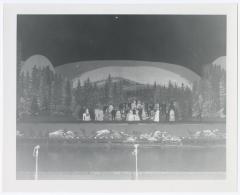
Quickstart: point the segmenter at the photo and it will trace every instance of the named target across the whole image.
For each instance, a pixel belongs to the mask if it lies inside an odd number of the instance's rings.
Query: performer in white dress
[[[122,120],[121,116],[121,112],[118,110],[117,109],[116,115],[116,119],[117,121],[121,121]]]
[[[159,122],[160,116],[159,117],[160,113],[159,109],[157,109],[154,116],[154,122]]]
[[[171,122],[175,122],[175,113],[174,109],[170,109],[169,114],[169,121]]]
[[[103,117],[104,113],[103,115],[103,110],[99,109],[95,109],[95,120],[98,121],[103,121]]]
[[[133,111],[131,109],[127,115],[127,121],[133,121],[134,120]]]
[[[83,121],[91,121],[91,119],[90,114],[88,109],[86,109],[86,110],[83,114]]]
[[[144,108],[143,107],[142,114],[142,120],[146,120],[147,118],[147,116]]]

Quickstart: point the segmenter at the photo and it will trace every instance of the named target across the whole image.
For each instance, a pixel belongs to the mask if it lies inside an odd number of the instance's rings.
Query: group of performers
[[[90,110],[86,107],[82,115],[82,120],[85,121],[93,121],[91,120],[98,121],[152,121],[157,122],[166,121],[173,122],[177,120],[177,109],[176,102],[172,100],[169,104],[164,103],[160,104],[146,104],[138,100],[134,99],[134,100],[127,102],[129,103],[124,103],[117,106],[111,105],[113,104],[105,105],[101,110],[100,106],[94,109]]]

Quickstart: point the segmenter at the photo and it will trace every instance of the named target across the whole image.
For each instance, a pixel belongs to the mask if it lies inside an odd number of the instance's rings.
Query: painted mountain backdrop
[[[68,78],[73,81],[74,88],[79,80],[82,83],[89,78],[91,81],[96,82],[103,81],[110,75],[115,78],[120,78],[132,81],[141,84],[154,84],[154,82],[161,85],[167,85],[169,81],[176,83],[179,87],[182,83],[185,85],[191,87],[194,81],[198,81],[200,79],[199,75],[188,69],[182,66],[161,62],[132,61],[126,60],[103,60],[99,61],[90,61],[78,62],[70,63],[59,66],[55,68],[56,73],[60,74]]]

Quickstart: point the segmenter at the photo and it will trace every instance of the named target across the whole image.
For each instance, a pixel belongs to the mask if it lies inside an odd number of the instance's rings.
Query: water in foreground
[[[60,143],[54,142],[40,142],[39,159],[39,179],[134,179],[135,169],[135,156],[132,154],[134,149],[133,144],[93,143],[70,143],[64,142]],[[139,146],[138,155],[138,163],[139,179],[224,179],[226,168],[226,148],[224,144],[220,146],[214,145],[209,145],[193,146],[189,145],[183,146],[157,145],[149,145],[143,144]],[[30,132],[37,131],[56,130],[60,128],[71,130],[77,130],[84,128],[89,135],[93,131],[106,128],[109,129],[124,130],[128,132],[135,130],[139,132],[146,132],[158,129],[164,129],[174,135],[184,136],[187,135],[187,130],[214,129],[214,128],[225,129],[225,124],[176,124],[172,125],[166,124],[141,124],[137,125],[133,124],[65,124],[62,123],[58,124],[44,124],[40,123],[32,124],[18,124],[18,129]],[[17,142],[16,161],[17,179],[34,179],[35,162],[33,155],[33,147],[38,143],[32,142]]]
[[[88,179],[89,175],[99,173],[108,175],[114,172],[116,177],[122,178],[118,172],[124,174],[129,174],[129,178],[135,170],[135,158],[133,154],[133,145],[107,144],[61,144],[58,143],[54,144],[41,145],[39,155],[39,171],[47,178],[46,174],[48,173],[57,179],[64,179],[64,174],[76,175],[77,171],[79,175],[84,174],[79,178]],[[225,147],[223,146],[206,147],[200,146],[149,146],[139,145],[138,162],[138,168],[139,172],[145,172],[145,175],[150,174],[149,172],[155,173],[155,175],[160,172],[182,172],[199,172],[197,173],[206,172],[224,172],[226,164],[225,155]],[[17,144],[17,179],[33,179],[33,177],[35,162],[31,152],[35,144]]]

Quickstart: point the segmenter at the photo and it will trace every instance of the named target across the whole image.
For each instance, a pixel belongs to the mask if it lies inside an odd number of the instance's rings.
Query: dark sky
[[[210,63],[218,57],[226,55],[226,16],[172,15],[19,15],[18,18],[17,34],[18,44],[20,43],[22,60],[25,60],[32,55],[37,54],[42,54],[49,58],[54,66],[61,65],[65,63],[86,60],[98,60],[115,59],[155,61],[165,62],[177,64],[187,67],[200,74],[202,65]]]

